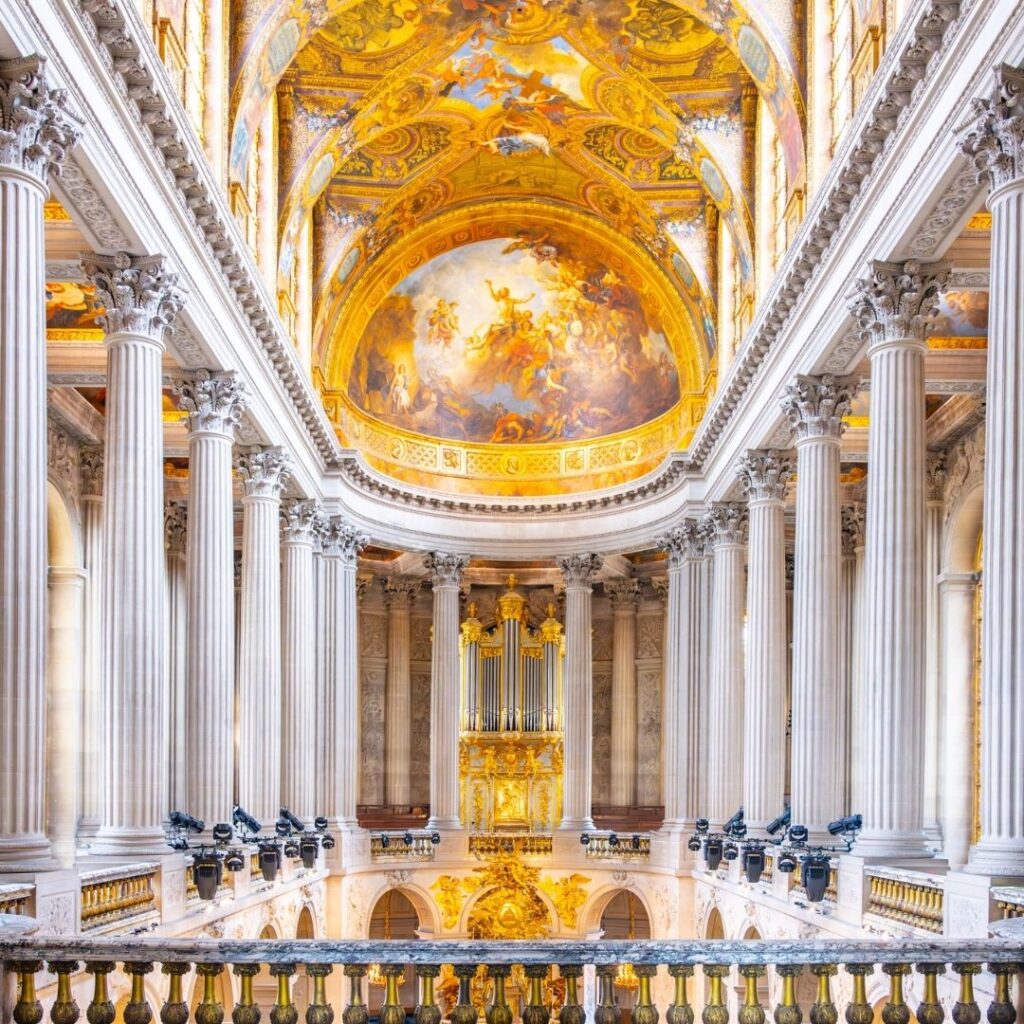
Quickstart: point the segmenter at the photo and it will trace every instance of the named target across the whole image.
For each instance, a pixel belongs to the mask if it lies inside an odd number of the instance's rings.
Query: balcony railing
[[[385,835],[372,834],[370,842],[371,857],[375,861],[399,860],[406,861],[429,861],[435,858],[435,846],[432,842],[429,834],[412,834],[408,843],[401,837],[391,836],[387,837],[388,846],[384,845]]]
[[[650,857],[650,837],[645,835],[590,834],[586,850],[587,859],[604,860],[621,860],[625,861],[646,860]]]
[[[1024,918],[1024,887],[994,887],[992,892],[997,908],[1004,919]]]
[[[550,856],[553,849],[553,837],[549,834],[527,833],[476,833],[469,836],[469,851],[471,855],[481,858],[493,857],[503,853],[516,853],[526,856]]]
[[[270,1021],[297,1021],[289,980],[301,970],[313,983],[307,1022],[341,1019],[326,997],[326,977],[339,967],[348,980],[346,1024],[368,1024],[361,986],[369,963],[379,963],[387,984],[381,1023],[404,1023],[405,1011],[399,1004],[397,978],[412,963],[420,984],[416,1021],[439,1024],[434,985],[443,964],[452,965],[459,982],[458,1001],[448,1016],[457,1024],[474,1024],[478,1017],[471,985],[481,964],[495,983],[488,1019],[512,1022],[504,987],[512,965],[523,965],[530,991],[521,1015],[525,1024],[547,1024],[550,1016],[543,985],[555,968],[565,985],[559,1024],[585,1024],[579,981],[587,965],[595,965],[599,988],[593,1024],[614,1024],[619,1020],[613,987],[621,966],[629,962],[638,981],[633,1024],[655,1024],[660,1016],[652,998],[651,980],[663,964],[674,979],[674,996],[664,1017],[671,1024],[689,1024],[694,1016],[689,982],[698,967],[703,978],[703,1024],[728,1024],[727,981],[735,967],[743,981],[745,997],[738,1019],[745,1024],[764,1024],[766,1013],[757,984],[770,964],[781,981],[781,1001],[775,1009],[776,1024],[798,1024],[806,1010],[813,1024],[838,1020],[832,982],[841,968],[852,977],[852,996],[846,1005],[846,1020],[856,1024],[876,1019],[865,984],[877,964],[889,979],[889,995],[881,1017],[887,1022],[907,1022],[911,1014],[904,986],[912,971],[923,977],[917,1021],[938,1024],[945,1018],[938,992],[938,979],[950,966],[959,983],[959,997],[951,1012],[953,1024],[977,1024],[983,1013],[975,997],[974,979],[984,968],[995,978],[986,1016],[990,1022],[1014,1022],[1017,1012],[1011,998],[1011,979],[1021,968],[1021,942],[991,940],[859,942],[835,941],[546,941],[536,942],[352,941],[283,941],[40,939],[14,931],[0,931],[0,962],[18,978],[17,1001],[10,1016],[21,1024],[41,1022],[44,1012],[35,985],[43,967],[58,979],[50,1016],[53,1021],[75,1021],[81,1013],[73,998],[71,979],[83,969],[91,978],[91,999],[83,1017],[93,1024],[115,1020],[107,979],[118,963],[131,979],[131,995],[122,1015],[125,1021],[151,1021],[144,980],[158,962],[165,978],[160,1020],[180,1024],[223,1020],[226,1008],[220,1005],[218,976],[229,970],[240,979],[232,1020],[256,1021],[253,978],[265,964],[279,983]],[[814,1005],[799,1006],[797,980],[808,971],[817,980]],[[194,966],[201,982],[199,1000],[184,1000],[182,979]]]
[[[0,888],[0,914],[23,916],[28,914],[29,902],[32,897],[34,889],[33,884],[2,884]]]
[[[85,931],[108,928],[113,925],[123,926],[128,921],[134,927],[151,918],[156,919],[158,915],[154,885],[158,870],[157,863],[144,863],[133,865],[115,867],[81,874],[81,929]]]
[[[944,901],[943,881],[940,877],[919,872],[899,871],[883,868],[869,867],[867,872],[870,887],[867,913],[941,935],[943,929]]]

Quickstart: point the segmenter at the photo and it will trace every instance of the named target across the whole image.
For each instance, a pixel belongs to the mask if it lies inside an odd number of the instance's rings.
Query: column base
[[[557,830],[562,832],[573,831],[583,832],[596,830],[592,817],[574,818],[564,817],[557,827]]]
[[[464,829],[461,819],[457,817],[444,818],[431,816],[426,822],[425,829],[429,831],[460,831]]]
[[[143,856],[165,856],[171,853],[163,828],[143,827],[136,828],[124,827],[101,827],[89,846],[87,856],[92,857],[108,857],[131,858]]]
[[[928,844],[923,831],[903,832],[892,830],[865,830],[857,838],[851,852],[858,857],[877,859],[881,858],[930,860],[934,855]],[[828,842],[836,841],[825,832]]]
[[[1003,840],[987,838],[983,836],[979,842],[970,848],[967,865],[962,869],[971,874],[998,876],[1024,877],[1024,840]]]
[[[0,873],[14,873],[57,870],[60,866],[54,856],[50,842],[44,834],[27,834],[4,837],[0,837]]]

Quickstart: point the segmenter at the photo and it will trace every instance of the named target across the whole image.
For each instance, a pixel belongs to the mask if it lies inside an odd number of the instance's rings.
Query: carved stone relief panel
[[[413,671],[411,677],[412,720],[411,727],[410,776],[410,800],[413,805],[425,805],[429,803],[430,795],[430,727],[431,677],[428,665],[427,671]]]
[[[384,720],[385,672],[383,668],[364,664],[361,668],[361,758],[360,803],[369,804],[382,804],[384,797]]]
[[[611,722],[611,672],[609,667],[603,667],[593,672],[593,735],[592,758],[592,799],[595,804],[607,804],[610,798]]]
[[[613,656],[612,651],[613,624],[611,619],[602,619],[594,618],[592,624],[592,658],[594,663],[605,662],[610,662]]]
[[[653,659],[662,657],[662,651],[664,620],[664,616],[659,608],[654,614],[639,614],[637,621],[637,659]]]
[[[362,610],[359,617],[360,653],[362,657],[373,657],[386,658],[387,621],[385,613],[378,614],[367,610]]]
[[[431,646],[431,634],[432,622],[431,618],[413,616],[410,625],[411,638],[410,657],[413,662],[419,661],[429,664],[432,655]]]
[[[654,668],[645,668],[639,671],[637,677],[637,717],[638,733],[637,756],[637,800],[642,805],[656,805],[661,803],[661,704],[662,672],[659,666]]]

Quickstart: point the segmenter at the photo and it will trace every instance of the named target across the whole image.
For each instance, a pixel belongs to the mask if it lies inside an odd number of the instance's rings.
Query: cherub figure
[[[450,302],[443,298],[439,298],[435,308],[428,314],[428,339],[430,343],[441,346],[444,350],[449,348],[459,329],[459,319],[455,310],[459,302]]]

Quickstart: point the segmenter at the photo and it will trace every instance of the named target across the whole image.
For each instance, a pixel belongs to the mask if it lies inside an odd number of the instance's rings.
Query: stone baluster
[[[385,802],[393,806],[407,806],[410,801],[411,691],[411,607],[421,584],[420,578],[405,576],[385,578],[383,586],[388,613],[387,656],[387,671],[385,689]]]
[[[611,722],[611,774],[610,803],[617,807],[632,807],[635,801],[636,787],[637,724],[636,643],[637,614],[642,597],[640,581],[635,579],[610,579],[605,582],[604,589],[610,600],[613,616]]]

